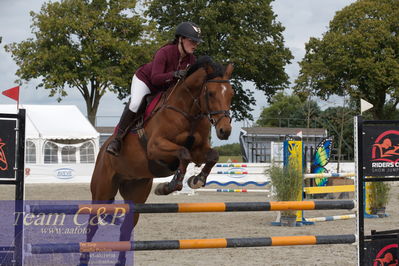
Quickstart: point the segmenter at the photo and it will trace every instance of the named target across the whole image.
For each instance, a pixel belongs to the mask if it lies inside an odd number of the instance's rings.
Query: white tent
[[[99,149],[99,134],[77,107],[73,105],[19,105],[26,110],[25,171],[26,183],[57,182],[89,182],[94,166],[95,158]],[[0,105],[0,113],[17,113],[16,105]]]

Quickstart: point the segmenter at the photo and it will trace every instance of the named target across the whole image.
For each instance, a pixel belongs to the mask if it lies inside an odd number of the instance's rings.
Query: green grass
[[[240,156],[220,156],[219,159],[219,161],[217,162],[222,163],[227,163],[228,159],[229,160],[233,162],[235,160],[237,162],[242,162],[242,157]]]

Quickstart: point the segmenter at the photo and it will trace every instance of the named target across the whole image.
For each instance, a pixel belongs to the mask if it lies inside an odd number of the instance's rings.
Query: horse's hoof
[[[166,193],[166,188],[168,187],[168,183],[166,182],[164,183],[158,184],[154,191],[155,194],[158,195],[167,195],[171,193]]]
[[[191,176],[188,180],[187,182],[190,188],[195,189],[197,189],[203,187],[205,184],[206,183],[197,176]]]

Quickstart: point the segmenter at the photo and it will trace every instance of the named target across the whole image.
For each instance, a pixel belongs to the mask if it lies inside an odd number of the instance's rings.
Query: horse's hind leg
[[[127,181],[122,183],[119,189],[120,193],[125,201],[129,201],[135,203],[144,203],[147,199],[152,187],[152,179],[141,179],[139,180],[133,180]],[[122,225],[120,229],[120,241],[130,241],[133,228],[137,224],[139,217],[139,213],[129,212],[126,216]],[[118,259],[118,265],[125,265],[126,261],[126,252],[120,252]]]

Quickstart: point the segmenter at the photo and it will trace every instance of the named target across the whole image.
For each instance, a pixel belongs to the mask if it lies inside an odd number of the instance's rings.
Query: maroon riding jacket
[[[195,56],[191,54],[187,55],[179,62],[180,54],[177,44],[169,44],[160,48],[156,53],[152,61],[140,67],[136,72],[136,76],[148,86],[152,92],[166,90],[177,82],[177,79],[173,77],[175,71],[180,70],[184,70],[190,65],[194,64],[195,60],[196,60]]]

